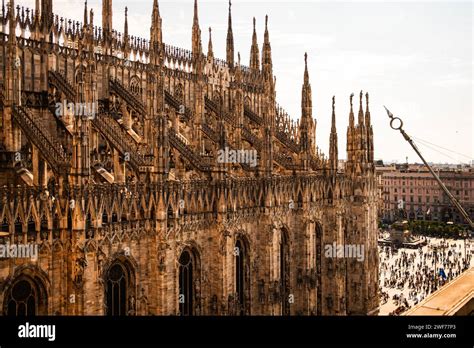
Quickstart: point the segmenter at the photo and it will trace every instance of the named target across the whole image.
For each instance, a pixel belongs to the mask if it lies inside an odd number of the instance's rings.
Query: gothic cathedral
[[[368,95],[359,94],[358,117],[355,121],[351,94],[347,138],[347,160],[342,168],[339,164],[334,97],[328,157],[316,147],[316,121],[312,114],[312,98],[306,54],[302,91],[301,116],[297,122],[277,103],[268,20],[266,16],[263,46],[258,47],[255,19],[248,67],[234,51],[231,9],[229,5],[225,61],[214,57],[210,28],[207,55],[203,51],[197,0],[194,4],[191,52],[162,42],[162,21],[157,0],[153,1],[149,40],[128,35],[127,8],[123,33],[113,30],[112,0],[102,0],[102,25],[97,26],[85,3],[83,22],[62,18],[53,12],[53,0],[36,0],[36,9],[22,8],[12,0],[3,5],[0,21],[0,245],[4,249],[37,247],[37,257],[0,257],[0,315],[370,315],[378,313],[377,193],[373,159],[373,138]],[[326,245],[363,245],[363,259],[327,256]]]

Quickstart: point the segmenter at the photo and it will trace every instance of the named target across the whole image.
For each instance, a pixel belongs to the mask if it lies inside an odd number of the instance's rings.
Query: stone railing
[[[68,81],[61,73],[54,71],[49,70],[48,75],[48,82],[52,85],[57,89],[63,93],[70,102],[74,102],[76,98],[76,92],[75,90]]]
[[[263,123],[263,118],[259,116],[248,107],[246,106],[244,106],[244,115],[254,122],[259,125],[262,125]]]
[[[220,116],[222,112],[222,117],[229,123],[235,126],[237,126],[237,122],[235,118],[231,115],[231,113],[224,110],[221,110],[217,104],[206,96],[205,99],[205,106],[209,109],[214,112],[219,116]]]
[[[132,107],[132,109],[140,115],[142,115],[142,116],[146,114],[145,108],[142,102],[132,94],[117,80],[112,80],[112,78],[109,82],[109,85],[112,91],[114,92],[124,100],[128,105]]]
[[[197,169],[201,171],[205,172],[210,170],[210,166],[209,162],[196,153],[178,136],[178,134],[170,130],[169,133],[169,140],[171,145],[176,149]]]
[[[193,118],[193,112],[175,97],[168,91],[165,90],[164,95],[165,93],[165,102],[172,107],[177,111],[179,115],[184,117],[186,121],[188,121]]]
[[[61,173],[66,172],[70,165],[70,159],[64,150],[60,143],[58,143],[43,125],[42,121],[26,109],[20,106],[13,106],[13,118],[19,125],[27,137],[40,151],[45,160],[48,162],[57,173]]]
[[[144,156],[149,152],[147,146],[137,144],[123,128],[107,113],[101,113],[91,120],[95,127],[107,140],[111,142],[112,146],[118,150],[121,154],[126,156],[128,153],[130,163],[135,171],[141,171],[143,167],[151,166],[153,162]]]

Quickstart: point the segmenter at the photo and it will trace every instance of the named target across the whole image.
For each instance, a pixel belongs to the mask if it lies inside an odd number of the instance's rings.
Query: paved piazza
[[[388,247],[379,247],[380,262],[379,273],[381,296],[380,315],[400,314],[416,304],[448,282],[461,274],[464,270],[465,254],[467,255],[470,267],[474,267],[474,243],[472,239],[466,243],[466,253],[464,240],[428,238],[428,244],[420,249],[411,249],[401,248],[395,253]],[[440,274],[441,267],[444,271],[446,279]],[[434,252],[435,246],[438,251]]]

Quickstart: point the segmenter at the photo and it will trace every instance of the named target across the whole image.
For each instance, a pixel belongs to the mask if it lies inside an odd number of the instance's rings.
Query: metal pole
[[[464,266],[466,270],[468,268],[467,251],[466,245],[467,235],[466,230],[464,233],[464,257],[465,259]]]
[[[391,119],[390,124],[391,128],[395,130],[399,130],[405,139],[412,147],[415,151],[438,183],[441,188],[448,197],[452,203],[458,210],[468,223],[473,230],[474,228],[474,223],[466,212],[457,200],[449,191],[431,167],[426,161],[420,152],[416,145],[408,134],[402,129],[403,125],[403,121],[398,117],[394,117],[392,113],[384,106],[390,119]],[[399,122],[399,125],[398,125],[394,122]]]

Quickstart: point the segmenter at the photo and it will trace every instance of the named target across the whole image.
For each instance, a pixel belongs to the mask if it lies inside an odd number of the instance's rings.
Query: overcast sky
[[[368,91],[375,136],[375,157],[386,160],[417,161],[416,155],[399,133],[390,129],[383,105],[387,105],[394,114],[403,118],[406,131],[415,137],[459,153],[437,148],[440,153],[420,144],[420,148],[429,161],[458,163],[467,161],[474,156],[473,123],[473,5],[471,1],[458,2],[452,1],[391,2],[383,1],[264,1],[234,0],[232,5],[235,52],[240,51],[243,64],[248,65],[252,31],[252,17],[256,16],[259,47],[263,44],[264,16],[269,14],[269,29],[275,75],[277,79],[277,100],[295,119],[301,116],[301,87],[303,80],[304,52],[308,51],[310,80],[313,94],[313,115],[317,120],[317,145],[328,154],[332,95],[336,95],[336,111],[340,157],[345,158],[345,138],[349,109],[349,96],[353,91],[357,97],[360,90]],[[193,11],[193,0],[159,0],[160,11],[163,22],[163,38],[166,43],[190,49]],[[199,0],[199,17],[204,49],[207,53],[208,27],[212,26],[214,55],[225,59],[228,0]],[[153,0],[113,0],[113,27],[123,32],[124,8],[129,7],[129,34],[148,38]],[[68,18],[82,20],[84,2],[80,0],[57,0],[53,2],[54,12]],[[96,26],[101,24],[101,0],[88,0],[89,6],[94,9]],[[22,0],[15,3],[34,7],[35,0]]]

